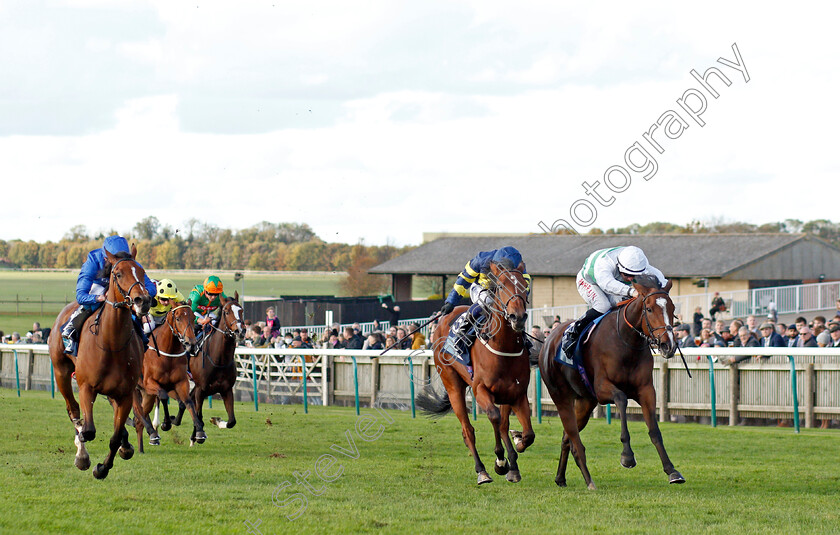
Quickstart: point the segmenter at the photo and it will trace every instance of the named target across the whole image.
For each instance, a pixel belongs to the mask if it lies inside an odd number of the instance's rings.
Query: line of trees
[[[693,234],[756,233],[804,233],[818,237],[840,247],[840,224],[826,219],[819,219],[806,222],[796,219],[789,219],[779,222],[756,224],[735,221],[735,222],[719,219],[702,222],[694,221],[685,225],[680,225],[664,222],[655,222],[643,225],[634,223],[625,227],[605,229],[594,228],[586,233],[592,235],[629,234],[633,235],[648,234]],[[568,231],[559,231],[558,234],[568,233]]]
[[[346,271],[349,275],[343,290],[348,295],[369,295],[387,291],[388,277],[367,275],[367,269],[410,250],[412,246],[396,247],[391,245],[377,246],[325,242],[305,223],[277,223],[265,222],[240,230],[224,229],[193,219],[187,221],[182,229],[175,229],[161,224],[156,217],[150,216],[137,223],[125,237],[138,245],[140,260],[146,268],[169,270],[184,269],[324,271]],[[109,231],[93,235],[82,225],[70,229],[59,242],[42,243],[18,240],[0,241],[0,262],[8,267],[64,269],[79,268],[90,251],[101,246],[104,237],[119,232]]]

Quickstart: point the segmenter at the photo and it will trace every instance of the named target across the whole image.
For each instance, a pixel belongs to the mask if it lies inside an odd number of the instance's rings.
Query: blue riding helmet
[[[515,248],[511,246],[506,246],[497,250],[492,258],[492,262],[500,264],[509,269],[515,269],[523,261],[520,252]]]
[[[124,237],[117,235],[113,235],[105,238],[103,245],[103,249],[111,254],[115,255],[121,252],[130,253],[130,249],[127,241]]]

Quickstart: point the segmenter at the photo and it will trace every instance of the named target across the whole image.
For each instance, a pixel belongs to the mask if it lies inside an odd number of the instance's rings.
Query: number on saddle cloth
[[[564,365],[577,368],[579,363],[582,363],[582,347],[592,332],[602,319],[612,311],[611,310],[599,316],[588,325],[584,329],[580,334],[577,339],[574,346],[573,355],[567,355],[562,351],[562,347],[558,344],[557,350],[554,359],[557,362]]]

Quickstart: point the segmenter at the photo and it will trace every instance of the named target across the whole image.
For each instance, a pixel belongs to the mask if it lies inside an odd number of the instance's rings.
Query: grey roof
[[[401,256],[374,267],[369,272],[380,274],[411,274],[430,275],[457,274],[477,252],[495,249],[505,245],[512,245],[521,252],[529,274],[550,276],[575,276],[587,256],[597,250],[614,246],[633,245],[640,247],[647,255],[650,262],[670,277],[723,277],[793,246],[806,243],[819,248],[825,257],[830,257],[833,263],[840,265],[840,250],[824,241],[802,234],[682,234],[649,235],[542,235],[499,237],[445,237],[422,245]],[[803,278],[801,274],[791,273],[789,279]]]

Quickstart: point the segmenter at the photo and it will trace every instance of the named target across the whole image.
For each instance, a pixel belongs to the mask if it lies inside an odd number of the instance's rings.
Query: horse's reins
[[[175,328],[169,323],[168,318],[171,313],[173,320],[173,324],[176,320],[174,314],[175,311],[182,308],[190,308],[185,303],[169,310],[167,313],[167,319],[165,323],[170,329],[172,333],[184,348],[183,352],[176,354],[171,354],[160,350],[153,329],[151,333],[151,336],[154,342],[154,349],[159,357],[170,357],[174,358],[183,356],[188,354],[187,346],[185,337]]]
[[[662,294],[668,296],[666,291],[660,290],[651,293],[645,296],[642,301],[641,312],[643,321],[644,321],[648,331],[651,335],[647,335],[630,323],[626,316],[627,309],[632,302],[638,298],[636,297],[631,298],[619,304],[622,309],[621,314],[627,326],[636,333],[651,347],[662,353],[662,342],[654,334],[659,330],[668,330],[668,326],[653,328],[650,322],[644,300],[653,295]],[[686,361],[678,343],[677,347],[689,378],[692,377]],[[626,346],[635,349],[641,349],[631,346],[619,335],[619,337]],[[619,324],[619,314],[617,314],[616,323],[617,321],[617,333]]]
[[[499,351],[490,346],[488,341],[485,341],[479,334],[478,338],[489,351],[499,356],[510,357],[517,357],[525,353],[526,345],[522,342],[522,349],[516,353]],[[521,293],[517,292],[511,294],[505,302],[504,306],[498,310],[498,313],[504,317],[506,316],[506,311],[509,304],[514,298],[518,298],[522,299],[523,305],[527,305],[527,296]],[[494,285],[497,290],[490,295],[501,304],[501,300],[496,294],[501,290],[506,290],[502,285],[498,284],[494,281]],[[505,270],[506,273],[514,272],[522,275],[522,272],[518,270]],[[526,332],[522,331],[524,335],[529,336]],[[517,281],[515,281],[517,287],[519,286]]]
[[[142,283],[138,280],[131,284],[128,290],[124,291],[119,284],[114,274],[114,270],[121,262],[128,261],[134,261],[133,258],[120,258],[111,266],[111,275],[108,279],[113,278],[113,284],[123,297],[123,301],[111,301],[106,298],[104,303],[110,305],[115,309],[122,308],[130,309],[133,304],[130,298],[130,293],[134,286]],[[105,307],[99,307],[98,313],[89,328],[91,335],[98,336],[98,330],[100,319]],[[130,343],[132,337],[128,336],[125,344],[115,351],[120,352]],[[107,350],[97,344],[98,349]]]
[[[197,350],[201,352],[203,356],[202,360],[207,360],[215,368],[221,368],[219,369],[227,368],[235,364],[235,359],[231,359],[229,363],[222,365],[218,365],[210,358],[209,353],[206,349],[205,344],[216,331],[221,333],[228,338],[236,338],[236,334],[234,330],[229,327],[227,321],[225,321],[225,329],[223,330],[215,326],[211,321],[209,324],[211,331],[205,336],[202,339]],[[220,320],[224,318],[224,305],[221,305],[222,310],[220,314]]]

